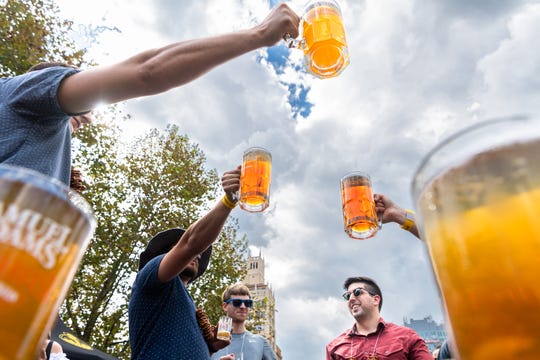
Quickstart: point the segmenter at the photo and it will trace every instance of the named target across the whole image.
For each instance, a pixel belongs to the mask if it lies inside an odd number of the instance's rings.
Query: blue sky
[[[160,95],[126,102],[122,105],[131,116],[125,134],[136,135],[151,127],[162,129],[169,123],[174,123],[206,152],[209,165],[221,173],[238,165],[244,148],[260,145],[272,151],[273,165],[270,208],[262,214],[248,214],[238,209],[233,212],[254,251],[261,250],[267,265],[266,274],[277,299],[277,340],[286,360],[324,359],[324,345],[353,323],[341,296],[344,278],[362,274],[377,279],[385,297],[382,315],[387,321],[402,323],[403,317],[422,318],[431,314],[436,321],[443,321],[444,313],[427,254],[426,245],[394,224],[385,225],[375,238],[363,241],[350,240],[343,231],[338,179],[353,169],[370,173],[375,191],[384,193],[404,207],[415,208],[410,189],[415,170],[430,149],[452,133],[484,119],[518,113],[537,113],[540,106],[540,54],[534,45],[540,36],[540,3],[536,1],[495,1],[441,0],[434,2],[414,0],[340,0],[350,54],[350,65],[339,77],[321,80],[304,73],[301,51],[289,50],[283,44],[244,55],[212,71],[193,83]],[[139,51],[171,42],[213,35],[253,26],[267,15],[270,3],[257,0],[179,0],[96,0],[90,3],[61,0],[62,13],[80,23],[115,27],[119,30],[103,32],[90,52],[102,65],[119,61]],[[300,13],[303,1],[291,1],[287,4]]]

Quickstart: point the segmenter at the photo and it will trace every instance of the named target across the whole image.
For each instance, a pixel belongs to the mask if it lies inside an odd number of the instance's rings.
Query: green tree
[[[12,76],[26,72],[32,65],[44,61],[56,61],[65,62],[79,67],[84,61],[85,50],[77,48],[75,42],[69,38],[68,34],[72,27],[72,22],[58,18],[58,8],[54,0],[0,0],[0,37],[1,41],[0,52],[0,76]]]
[[[200,217],[216,200],[220,186],[216,170],[207,170],[204,165],[206,160],[201,150],[184,135],[178,135],[178,127],[170,126],[163,132],[153,129],[129,146],[121,140],[121,133],[116,125],[100,121],[92,126],[85,127],[77,136],[74,148],[74,159],[88,179],[84,195],[94,209],[99,225],[84,258],[62,310],[63,319],[80,338],[118,357],[127,358],[129,354],[127,319],[127,307],[131,285],[137,268],[138,256],[152,236],[158,232],[173,227],[186,228]],[[206,310],[214,323],[219,315],[221,291],[230,283],[239,281],[245,273],[244,260],[247,247],[246,238],[237,238],[237,224],[234,220],[228,222],[218,241],[214,244],[212,260],[206,274],[190,286],[195,302]]]

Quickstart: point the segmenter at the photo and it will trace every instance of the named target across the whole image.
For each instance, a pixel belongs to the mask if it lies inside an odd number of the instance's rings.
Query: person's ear
[[[380,302],[380,298],[381,299],[379,295],[373,295],[373,297],[375,304],[377,307],[378,308]]]

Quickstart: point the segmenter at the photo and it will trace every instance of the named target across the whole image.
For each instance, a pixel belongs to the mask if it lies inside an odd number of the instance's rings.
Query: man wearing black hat
[[[133,285],[129,308],[129,328],[132,359],[164,359],[187,360],[210,359],[210,353],[196,318],[196,307],[186,287],[190,283],[203,274],[209,263],[212,243],[217,239],[231,211],[237,205],[233,200],[240,185],[240,166],[234,170],[225,172],[222,178],[222,185],[225,195],[206,215],[188,227],[185,231],[181,229],[170,229],[159,233],[149,241],[147,249],[140,254],[139,271]],[[229,344],[227,342],[218,342],[216,347],[221,348]]]

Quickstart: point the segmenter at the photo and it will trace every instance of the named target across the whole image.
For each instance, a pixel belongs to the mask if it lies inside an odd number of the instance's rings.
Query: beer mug
[[[302,39],[292,39],[290,35],[286,34],[285,39],[289,48],[296,48],[304,51],[304,60],[307,71],[318,78],[330,78],[338,75],[346,68],[349,63],[349,56],[340,7],[335,0],[326,0],[322,1],[312,0],[305,5],[301,23]]]
[[[219,319],[216,339],[228,341],[231,340],[232,318],[228,316],[221,316]]]
[[[246,150],[243,155],[243,159],[240,182],[240,193],[239,204],[242,209],[251,212],[263,212],[269,205],[269,197],[271,174],[271,154],[265,149],[258,147],[253,147]]]
[[[31,170],[4,165],[0,165],[0,359],[34,359],[41,348],[46,335],[52,327],[59,307],[65,298],[84,252],[96,226],[96,221],[90,208],[84,199],[61,183]]]
[[[372,190],[371,180],[368,174],[361,172],[353,172],[348,174],[341,179],[341,192],[344,227],[345,232],[353,239],[367,239],[373,237],[381,227],[382,223],[378,218]]]
[[[418,223],[422,238],[426,241],[436,278],[444,300],[447,318],[459,353],[454,357],[466,360],[501,359],[540,359],[540,283],[537,278],[540,265],[540,164],[537,157],[540,153],[540,120],[536,118],[515,117],[489,121],[472,126],[450,137],[429,153],[415,173],[412,190],[416,202]]]

